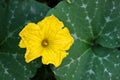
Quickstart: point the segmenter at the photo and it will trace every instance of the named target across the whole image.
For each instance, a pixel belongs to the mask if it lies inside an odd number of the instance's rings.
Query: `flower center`
[[[44,39],[41,44],[43,47],[47,47],[48,45],[48,40]]]

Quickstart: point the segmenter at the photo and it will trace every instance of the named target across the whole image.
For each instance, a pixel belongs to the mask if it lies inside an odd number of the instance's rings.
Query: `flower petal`
[[[44,35],[41,33],[39,26],[33,23],[29,23],[29,24],[25,26],[25,28],[19,33],[21,34],[19,34],[22,39],[22,40],[19,44],[21,48],[26,46],[27,47],[41,46],[40,45]]]
[[[41,53],[43,48],[42,49],[41,42],[42,40],[44,35],[42,33],[39,26],[33,23],[29,23],[29,24],[25,26],[25,28],[19,33],[21,34],[19,34],[22,39],[19,44],[19,45],[21,48],[25,48],[26,46],[26,51],[27,49],[25,56],[26,63],[27,62],[29,62],[41,56],[43,54]]]
[[[25,61],[28,63],[37,58],[41,56],[42,56],[42,54],[43,48],[41,47],[36,48],[38,47],[36,47],[35,47],[28,49],[27,47],[27,50],[25,54]]]
[[[26,47],[23,40],[20,40],[19,45],[19,47],[23,48],[27,48]]]
[[[48,38],[50,36],[48,35],[52,33],[50,32],[55,32],[55,33],[59,31],[59,30],[63,28],[61,27],[64,27],[64,24],[60,21],[53,15],[50,16],[45,18],[41,21],[37,23],[39,24],[37,25],[39,25],[41,30],[44,32],[45,36],[45,38]]]
[[[53,51],[53,49],[49,48],[50,49],[46,49],[43,51],[42,60],[43,64],[48,64],[46,65],[50,64],[54,64],[55,67],[57,67],[61,64],[63,59],[69,54],[64,51]]]
[[[54,36],[53,35],[54,33],[49,36],[53,37],[52,36],[54,37],[54,40],[50,40],[50,46],[57,50],[68,50],[71,46],[73,44],[74,40],[70,34],[69,30],[65,27],[66,28],[64,28],[57,32],[56,36]]]

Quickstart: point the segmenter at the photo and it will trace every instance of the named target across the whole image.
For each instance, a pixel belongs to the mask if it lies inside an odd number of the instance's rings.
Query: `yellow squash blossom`
[[[64,28],[64,24],[60,21],[53,15],[52,15],[50,16],[49,16],[45,18],[41,21],[36,24],[34,23],[28,23],[19,34],[21,38],[19,45],[22,48],[26,48],[25,59],[27,63],[28,63],[33,60],[37,58],[42,56],[42,60],[43,64],[52,64],[56,66],[57,67],[61,64],[62,60],[69,54],[65,51],[68,50],[73,43],[74,40],[73,39],[70,34],[68,29],[65,26]]]

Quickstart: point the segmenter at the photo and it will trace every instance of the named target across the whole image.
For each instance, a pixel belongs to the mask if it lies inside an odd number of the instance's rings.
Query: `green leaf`
[[[55,73],[58,80],[120,80],[120,55],[120,51],[116,49],[116,47],[120,47],[120,10],[119,12],[120,6],[120,1],[118,0],[71,0],[71,3],[68,3],[67,0],[60,2],[55,8],[54,8],[49,11],[47,15],[49,15],[53,14],[57,17],[62,21],[64,22],[65,26],[67,26],[69,29],[71,34],[74,38],[74,43],[70,50],[69,49],[69,54],[63,61],[62,65],[56,69],[55,68]]]
[[[37,69],[37,68],[41,66],[41,64],[40,60],[37,62],[32,62],[28,64],[27,65],[24,59],[25,49],[22,49],[18,47],[19,42],[20,40],[19,33],[22,28],[29,22],[37,22],[41,20],[45,16],[47,12],[50,8],[47,6],[43,4],[39,3],[34,0],[11,0],[5,1],[7,0],[1,0],[0,3],[0,36],[0,66],[0,79],[3,80],[28,80],[34,76]]]
[[[24,58],[24,54],[20,54],[16,53],[12,54],[14,53],[1,53],[0,51],[0,66],[1,64],[0,69],[0,79],[5,80],[31,80],[29,79],[33,77],[35,73],[37,68],[41,66],[42,65],[38,64],[38,62],[34,62],[27,64],[25,62],[23,58]]]

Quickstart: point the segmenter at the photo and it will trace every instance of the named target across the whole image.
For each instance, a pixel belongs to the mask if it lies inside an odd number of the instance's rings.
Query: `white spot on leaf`
[[[11,19],[14,19],[16,17],[13,15],[12,14]]]
[[[81,8],[87,8],[87,4],[82,4]]]
[[[105,17],[106,23],[111,22],[112,21],[110,17],[108,16],[109,17]]]
[[[112,73],[108,72],[110,73],[108,73],[110,77],[112,77]]]
[[[66,13],[67,18],[69,15],[69,13]]]
[[[75,33],[71,35],[73,36],[73,37],[76,41],[78,38],[78,37],[76,33]]]
[[[34,9],[31,5],[30,10],[33,14],[37,14],[36,13],[35,7]]]
[[[74,78],[74,74],[73,73],[72,78]]]
[[[90,70],[86,71],[91,75],[95,74],[95,73],[91,68]]]
[[[70,18],[68,18],[67,21],[69,24],[71,22]]]
[[[106,69],[105,67],[104,72],[108,72],[107,67]]]
[[[73,22],[71,25],[74,27],[74,26]]]
[[[8,75],[9,74],[8,69],[9,68],[4,68],[4,74]]]
[[[119,64],[114,64],[115,69],[117,67],[119,67]]]
[[[70,66],[73,62],[74,64],[74,59],[70,58],[71,61],[66,65],[65,66],[69,68],[70,68]]]
[[[85,19],[89,21],[90,20],[89,16],[85,16],[87,17]]]
[[[99,3],[98,0],[94,3],[98,4]]]

